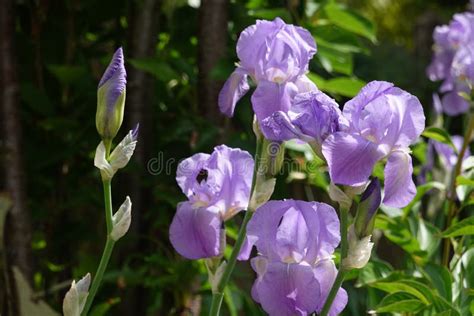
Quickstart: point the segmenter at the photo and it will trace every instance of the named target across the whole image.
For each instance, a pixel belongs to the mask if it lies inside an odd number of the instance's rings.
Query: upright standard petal
[[[384,171],[385,181],[385,195],[383,201],[384,204],[388,206],[401,208],[409,204],[416,194],[416,188],[412,178],[413,169],[411,156],[409,154],[406,150],[400,149],[392,152],[389,157]]]
[[[249,223],[247,229],[247,236],[249,244],[255,244],[259,253],[272,260],[287,262],[300,262],[305,261],[312,265],[320,257],[325,257],[332,254],[340,241],[339,228],[339,220],[334,209],[329,205],[322,203],[290,200],[270,201],[259,207]]]
[[[280,111],[286,112],[290,109],[292,100],[298,91],[296,85],[292,83],[284,83],[280,84],[268,81],[261,81],[258,85],[251,98],[253,109],[260,123],[266,118],[270,116],[275,112]]]
[[[235,149],[222,145],[216,147],[207,162],[208,175],[205,184],[210,187],[215,188],[215,196],[211,199],[211,203],[219,208],[224,220],[228,219],[240,211],[247,208],[250,196],[250,192],[253,172],[254,168],[254,162],[252,156],[246,151]]]
[[[244,96],[248,92],[249,88],[247,79],[248,75],[246,71],[242,68],[238,67],[231,75],[226,81],[224,85],[219,94],[218,100],[218,104],[221,112],[227,116],[232,118],[234,111],[235,107],[240,98]]]
[[[184,160],[179,164],[177,169],[176,180],[181,189],[185,195],[189,198],[196,194],[196,188],[205,177],[207,161],[211,155],[202,153],[198,153]]]
[[[171,242],[176,251],[183,256],[189,259],[196,259],[213,257],[221,254],[223,250],[221,247],[221,234],[224,234],[221,230],[222,222],[219,214],[217,210],[212,208],[199,207],[195,208],[190,202],[183,202],[178,204],[176,213],[171,224],[169,233]]]
[[[388,82],[382,81],[372,81],[362,88],[358,94],[354,98],[349,101],[345,103],[343,110],[344,115],[349,121],[355,122],[359,120],[360,114],[364,107],[371,102],[380,96],[388,90],[393,87],[393,84]]]
[[[328,259],[319,261],[314,269],[314,274],[320,285],[321,289],[321,295],[318,301],[318,305],[316,310],[318,313],[321,312],[330,290],[336,278],[337,274],[337,270],[333,261]],[[340,314],[344,309],[347,304],[348,300],[348,296],[346,291],[341,287],[337,293],[329,312],[329,316],[336,316]]]
[[[268,262],[264,273],[259,275],[253,286],[252,293],[253,298],[262,305],[263,309],[271,316],[283,316],[308,315],[315,311],[319,302],[317,299],[320,295],[321,290],[318,282],[314,275],[312,267],[308,265],[298,264],[289,264],[277,262]],[[251,261],[258,259],[257,257]]]
[[[349,134],[342,132],[338,132],[329,136],[324,142],[322,148],[323,155],[327,161],[332,182],[338,184],[355,186],[363,183],[368,180],[377,161],[383,158],[385,154],[379,149],[377,145],[360,136]]]

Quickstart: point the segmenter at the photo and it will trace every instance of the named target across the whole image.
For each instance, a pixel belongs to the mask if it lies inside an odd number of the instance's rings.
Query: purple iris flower
[[[449,169],[453,168],[456,164],[458,159],[458,155],[451,146],[440,142],[430,140],[432,145],[439,156],[441,161],[442,165]],[[464,140],[465,139],[461,136],[456,135],[451,137],[453,143],[457,151],[460,151]],[[464,154],[463,161],[470,156],[470,152],[468,148]]]
[[[311,34],[303,28],[287,24],[283,20],[277,18],[272,21],[258,20],[256,24],[246,28],[240,35],[237,45],[237,53],[240,63],[223,86],[219,96],[219,105],[221,112],[228,116],[232,116],[237,102],[249,89],[248,76],[258,85],[252,96],[252,103],[255,114],[260,122],[277,111],[288,111],[292,100],[297,93],[315,90],[316,87],[305,74],[308,70],[308,65],[310,60],[316,52],[316,44]]]
[[[246,209],[248,205],[254,164],[252,157],[248,152],[222,145],[216,147],[211,155],[202,153],[196,154],[180,163],[178,167],[176,179],[184,194],[188,197],[188,201],[179,203],[170,228],[170,240],[176,251],[186,258],[195,259],[211,257],[220,255],[223,251],[225,236],[223,229],[223,222],[241,211]]]
[[[250,221],[247,228],[247,237],[250,245],[256,245],[259,255],[251,260],[251,265],[258,275],[252,289],[252,298],[261,304],[264,310],[271,315],[287,316],[300,315],[308,315],[315,311],[320,312],[324,304],[330,289],[336,277],[337,271],[331,257],[340,241],[339,221],[335,211],[332,207],[323,203],[286,200],[282,201],[270,201],[261,206]],[[347,303],[347,292],[340,288],[329,315],[337,315],[342,311]]]
[[[474,38],[474,15],[471,11],[460,14],[456,14],[450,24],[436,27],[433,34],[434,44],[434,54],[433,59],[427,70],[428,77],[433,81],[444,80],[440,88],[440,92],[447,93],[442,97],[442,102],[444,110],[448,115],[456,115],[467,112],[469,104],[466,100],[459,96],[459,92],[469,92],[474,81],[474,68],[473,70],[474,50],[473,44]]]
[[[415,142],[425,128],[425,118],[421,104],[416,97],[394,86],[390,83],[381,81],[373,81],[362,88],[358,95],[346,103],[342,113],[350,124],[343,126],[342,130],[328,136],[322,145],[322,152],[327,161],[332,182],[343,185],[356,186],[363,184],[368,180],[376,163],[384,158],[388,158],[385,168],[385,194],[383,203],[389,206],[398,207],[406,206],[412,199],[416,193],[416,188],[412,179],[413,168],[409,145]]]
[[[296,96],[291,107],[288,112],[280,111],[274,112],[272,115],[263,120],[261,127],[262,131],[268,139],[276,141],[283,141],[298,138],[312,145],[316,152],[320,155],[322,142],[331,134],[340,130],[340,126],[347,123],[334,99],[331,98],[319,90],[309,92],[301,93]]]

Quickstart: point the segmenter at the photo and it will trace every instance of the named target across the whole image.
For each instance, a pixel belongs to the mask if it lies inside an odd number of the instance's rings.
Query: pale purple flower
[[[222,253],[225,234],[222,230],[223,222],[241,211],[246,209],[248,205],[254,164],[252,157],[248,152],[222,145],[216,147],[211,155],[199,153],[181,162],[178,167],[176,179],[184,194],[188,197],[188,201],[178,203],[177,212],[170,227],[170,239],[173,246],[180,254],[187,258],[194,259],[217,256]]]
[[[272,21],[258,20],[256,24],[246,28],[240,35],[237,45],[237,54],[240,61],[239,65],[226,82],[221,90],[218,101],[221,112],[228,116],[232,116],[237,102],[249,89],[248,78],[258,85],[252,96],[252,103],[254,111],[259,121],[261,121],[276,111],[288,111],[292,100],[297,93],[315,90],[315,85],[304,75],[308,70],[309,61],[316,52],[316,45],[312,36],[308,31],[300,27],[288,24],[279,18]]]
[[[337,103],[331,98],[319,90],[309,92],[301,93],[296,96],[291,107],[288,112],[280,111],[274,112],[272,115],[263,120],[261,127],[262,131],[268,139],[276,141],[284,141],[296,138],[308,142],[320,154],[322,142],[332,133],[339,131],[341,125],[346,124]]]
[[[382,159],[387,158],[385,169],[385,194],[383,203],[389,206],[398,207],[406,206],[412,199],[416,193],[416,188],[412,179],[413,166],[410,154],[409,145],[413,144],[425,128],[425,118],[421,104],[416,97],[394,86],[390,83],[381,81],[373,81],[362,88],[358,95],[346,103],[342,113],[349,123],[340,131],[328,136],[322,145],[322,152],[327,161],[332,182],[336,184],[355,186],[364,184],[368,179],[376,163]]]
[[[451,146],[440,142],[430,140],[433,146],[441,161],[442,165],[448,169],[452,169],[456,165],[458,158],[459,154],[457,154]],[[464,140],[465,139],[461,136],[456,135],[451,137],[452,141],[458,152],[460,151]],[[468,148],[464,154],[463,161],[470,156],[470,152]]]
[[[252,267],[258,273],[252,289],[252,297],[261,304],[264,310],[271,315],[287,316],[298,315],[308,315],[315,311],[320,312],[324,304],[329,291],[336,277],[337,271],[331,257],[340,241],[339,221],[335,211],[332,207],[323,203],[286,200],[282,201],[270,201],[261,206],[250,221],[247,228],[247,236],[249,245],[255,245],[259,255],[251,260]],[[342,311],[347,303],[347,294],[344,289],[340,289],[333,304],[330,315],[337,315]]]
[[[468,102],[459,96],[459,92],[469,92],[474,82],[474,67],[473,63],[474,57],[474,48],[473,44],[474,38],[474,15],[471,11],[460,14],[456,14],[450,24],[436,27],[433,34],[434,44],[433,48],[434,52],[433,59],[427,70],[428,77],[433,81],[444,80],[439,91],[445,94],[442,99],[443,110],[449,115],[456,115],[464,113],[468,110],[469,106]]]

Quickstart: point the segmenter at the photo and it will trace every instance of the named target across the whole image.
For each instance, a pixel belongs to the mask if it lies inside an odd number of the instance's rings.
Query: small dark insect
[[[201,181],[206,181],[208,177],[208,171],[204,169],[201,169],[198,174],[196,178],[196,179],[198,182],[199,183],[203,182]]]

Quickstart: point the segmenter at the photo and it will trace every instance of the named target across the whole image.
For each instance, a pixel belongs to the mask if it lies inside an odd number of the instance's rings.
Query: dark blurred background
[[[432,32],[435,25],[448,23],[453,13],[466,10],[466,0],[343,0],[339,1],[269,0],[104,0],[100,1],[88,0],[0,0],[0,161],[2,166],[0,188],[13,202],[5,222],[0,218],[5,239],[0,245],[0,315],[20,315],[21,292],[34,297],[39,306],[46,303],[54,310],[60,311],[63,296],[73,278],[77,279],[88,272],[95,272],[105,240],[105,227],[100,177],[93,165],[94,151],[100,140],[95,130],[96,86],[114,50],[121,45],[124,49],[128,79],[125,118],[118,139],[139,121],[141,127],[138,145],[132,163],[113,179],[114,207],[118,207],[128,194],[133,202],[133,223],[128,235],[117,244],[102,287],[96,297],[94,315],[197,315],[208,310],[210,295],[204,263],[182,259],[170,246],[167,230],[178,202],[185,199],[175,182],[175,170],[179,160],[198,152],[210,152],[214,146],[223,143],[253,152],[252,113],[248,96],[241,101],[234,119],[226,119],[219,113],[216,100],[220,88],[237,61],[235,46],[239,33],[258,18],[271,19],[279,15],[287,22],[305,26],[315,35],[319,50],[311,65],[311,77],[319,86],[342,104],[368,80],[388,80],[418,96],[430,117],[431,94],[437,86],[426,78],[425,69],[431,58]],[[247,263],[240,263],[226,297],[224,314],[233,315],[257,315],[262,313],[249,294],[254,275]],[[325,180],[323,175],[303,176],[304,172],[289,171],[282,175],[274,198],[328,199],[319,187]],[[345,315],[362,315],[368,304],[363,289],[355,290],[349,285],[351,303]],[[389,259],[395,265],[403,265],[403,256],[396,247],[379,247],[379,257]],[[300,163],[304,158],[299,153],[289,151],[288,155]],[[18,267],[28,283],[21,282],[13,267]],[[229,232],[230,245],[235,231],[231,225]],[[40,315],[55,315],[45,309]],[[349,13],[338,20],[340,12]]]

